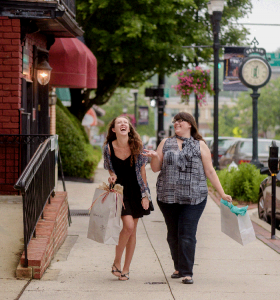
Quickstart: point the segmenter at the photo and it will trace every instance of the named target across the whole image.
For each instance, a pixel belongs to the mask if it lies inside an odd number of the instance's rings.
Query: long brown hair
[[[108,127],[108,131],[104,145],[117,139],[116,135],[117,134],[111,130],[115,127],[115,121],[119,118],[124,118],[128,120],[130,132],[128,134],[128,142],[131,152],[131,156],[130,163],[131,167],[134,159],[135,163],[139,153],[140,155],[143,149],[143,145],[140,136],[134,128],[130,121],[128,117],[122,116],[118,116],[111,121]]]
[[[174,116],[174,121],[180,120],[181,119],[188,122],[191,126],[191,136],[196,140],[201,140],[205,142],[201,135],[198,131],[197,125],[195,120],[193,116],[189,113],[185,112],[180,112]]]

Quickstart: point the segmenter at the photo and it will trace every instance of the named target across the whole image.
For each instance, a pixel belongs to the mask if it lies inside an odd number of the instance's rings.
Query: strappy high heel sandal
[[[129,272],[125,274],[121,274],[121,276],[119,278],[120,282],[121,281],[125,281],[129,280]],[[125,279],[120,279],[121,278],[127,278]]]
[[[119,277],[122,275],[120,270],[114,265],[116,264],[113,264],[112,267],[112,271],[111,272],[114,276]],[[114,273],[119,273],[119,275],[117,274]],[[116,269],[113,269],[114,268]]]

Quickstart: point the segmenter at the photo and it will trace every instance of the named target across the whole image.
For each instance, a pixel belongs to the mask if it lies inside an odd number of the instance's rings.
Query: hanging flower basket
[[[181,97],[182,101],[188,104],[189,102],[189,97],[191,93],[197,94],[198,101],[201,106],[204,102],[206,105],[206,93],[211,94],[209,95],[214,95],[214,91],[211,83],[210,82],[210,70],[204,70],[200,67],[196,67],[194,70],[190,69],[183,71],[178,74],[178,81],[179,79],[178,85],[172,86],[177,92]]]

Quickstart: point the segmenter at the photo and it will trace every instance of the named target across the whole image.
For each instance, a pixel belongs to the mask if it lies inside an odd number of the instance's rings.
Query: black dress
[[[117,176],[116,182],[124,187],[123,194],[123,200],[125,208],[122,208],[122,216],[131,215],[134,219],[141,218],[145,215],[150,215],[150,208],[147,210],[143,209],[141,202],[142,200],[142,196],[139,184],[138,183],[135,168],[135,161],[131,167],[130,162],[130,155],[127,159],[123,160],[115,156],[114,149],[111,141],[109,144],[111,155],[111,159],[114,170]]]

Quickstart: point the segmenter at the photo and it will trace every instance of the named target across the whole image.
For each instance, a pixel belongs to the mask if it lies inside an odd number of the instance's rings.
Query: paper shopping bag
[[[94,195],[92,204],[90,214],[89,224],[87,237],[97,242],[107,244],[118,245],[120,231],[121,229],[120,223],[121,213],[123,202],[122,198],[123,192],[123,187],[117,183],[112,190],[107,184],[103,183],[103,185],[97,188]]]
[[[221,203],[220,207],[221,211],[221,231],[242,245],[245,245],[255,240],[256,239],[254,230],[249,216],[247,212],[244,216],[235,214],[230,211],[230,208]]]

